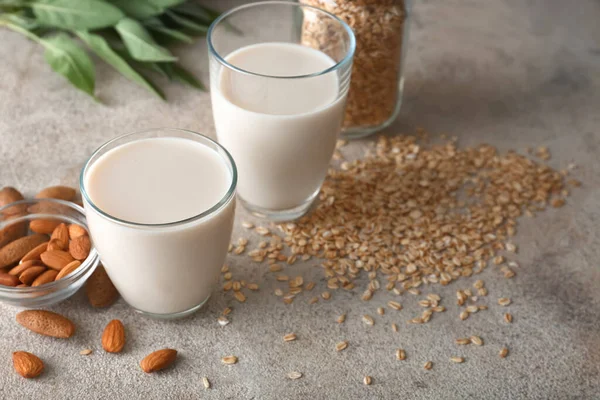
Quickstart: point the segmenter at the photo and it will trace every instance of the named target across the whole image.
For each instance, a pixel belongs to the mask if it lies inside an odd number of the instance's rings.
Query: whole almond
[[[21,283],[17,277],[18,276],[11,275],[3,271],[0,271],[0,285],[13,287],[18,285]]]
[[[2,207],[8,204],[24,199],[23,195],[17,190],[15,188],[11,187],[3,187],[0,191],[0,207]]]
[[[40,244],[31,250],[24,256],[22,258],[20,262],[21,264],[27,261],[34,260],[41,260],[40,255],[47,250],[47,246],[49,242],[48,243],[47,241]]]
[[[27,269],[32,267],[35,266],[41,266],[43,265],[41,261],[42,260],[31,260],[23,262],[22,262],[16,266],[11,269],[7,272],[11,275],[18,276]]]
[[[58,274],[58,271],[50,269],[49,269],[37,277],[31,285],[33,287],[41,286],[42,285],[48,283],[53,282]]]
[[[21,283],[28,285],[32,285],[32,284],[40,275],[44,273],[47,269],[45,266],[34,266],[27,269],[19,275],[19,279]]]
[[[43,372],[44,366],[43,361],[33,354],[28,352],[21,351],[17,351],[13,353],[13,365],[16,372],[20,375],[25,378],[34,378],[38,376]]]
[[[65,186],[54,186],[52,187],[48,187],[44,189],[37,194],[36,194],[35,198],[39,199],[42,198],[49,198],[70,201],[74,199],[76,195],[75,189]]]
[[[42,335],[60,338],[69,338],[75,333],[75,325],[67,318],[59,314],[50,311],[40,310],[26,310],[16,314],[16,320],[19,324],[32,331]]]
[[[105,328],[102,337],[102,346],[105,351],[111,353],[117,353],[121,352],[125,344],[125,332],[124,327],[121,321],[116,319],[109,322]]]
[[[102,265],[99,265],[87,281],[85,286],[86,294],[90,303],[94,307],[106,307],[111,305],[118,299],[119,295],[117,291]]]
[[[8,226],[0,231],[0,248],[11,242],[25,235],[27,231],[27,226],[26,222],[19,222]],[[11,203],[24,199],[23,195],[17,190],[11,187],[5,187],[0,190],[0,207],[3,207]],[[24,209],[20,207],[15,206],[3,211],[4,220],[8,220],[25,214]]]
[[[77,260],[74,261],[68,264],[63,268],[61,269],[55,278],[55,280],[59,280],[63,278],[71,273],[81,266],[81,262]]]
[[[62,242],[58,239],[51,239],[48,243],[46,251],[60,250],[67,250],[62,246]]]
[[[30,222],[29,227],[30,230],[36,233],[43,234],[51,234],[54,230],[61,222],[55,219],[35,219]]]
[[[69,232],[66,224],[62,223],[56,227],[52,233],[51,238],[51,240],[55,239],[56,240],[60,243],[61,249],[64,249],[63,250],[67,248],[69,244]]]
[[[36,235],[25,236],[11,242],[0,249],[0,268],[8,267],[17,262],[30,251],[48,239],[45,235],[35,234]]]
[[[58,271],[59,271],[74,260],[74,259],[68,252],[59,250],[54,250],[50,251],[47,251],[41,254],[41,259],[44,264],[49,267]]]
[[[80,236],[70,241],[69,246],[69,251],[73,258],[81,261],[86,259],[88,257],[91,247],[91,242],[89,236]]]
[[[86,236],[89,234],[88,233],[85,228],[84,228],[80,225],[74,224],[72,224],[68,227],[70,239],[74,239],[81,236]]]
[[[150,373],[164,369],[171,365],[175,360],[177,355],[177,351],[173,349],[163,349],[151,353],[143,359],[140,363],[142,370],[147,373]]]

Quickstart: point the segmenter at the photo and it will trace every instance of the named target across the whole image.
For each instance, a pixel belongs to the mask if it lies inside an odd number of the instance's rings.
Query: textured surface
[[[366,327],[359,316],[388,301],[388,294],[380,293],[369,303],[362,302],[357,293],[336,293],[332,299],[309,307],[305,294],[288,307],[270,293],[277,284],[264,266],[249,265],[243,258],[229,258],[235,276],[260,283],[261,289],[242,306],[216,288],[207,308],[190,318],[174,322],[153,321],[134,314],[122,301],[106,311],[92,310],[80,294],[53,309],[70,317],[79,329],[69,341],[43,337],[27,332],[13,321],[16,309],[0,305],[0,398],[238,398],[242,399],[303,398],[330,399],[382,398],[449,399],[482,398],[564,399],[597,398],[600,388],[600,254],[598,226],[600,219],[599,107],[600,103],[600,2],[581,0],[575,6],[559,0],[533,1],[511,0],[474,2],[462,0],[443,1],[418,1],[415,7],[407,67],[405,104],[391,133],[412,131],[416,126],[457,135],[462,145],[487,142],[504,149],[548,145],[553,155],[551,165],[560,169],[572,161],[579,165],[576,174],[585,184],[570,197],[566,206],[520,222],[518,238],[520,267],[514,280],[506,280],[490,267],[483,275],[490,292],[490,310],[460,322],[453,292],[472,283],[473,278],[436,290],[449,310],[422,327],[404,323],[419,310],[416,296],[400,297],[405,310],[376,317],[375,327]],[[169,104],[160,102],[104,66],[98,68],[98,96],[104,105],[94,103],[48,70],[39,48],[16,34],[0,30],[0,185],[14,185],[31,194],[45,185],[61,183],[75,185],[81,164],[98,145],[120,133],[166,125],[214,134],[209,95],[174,85],[168,87]],[[148,377],[136,365],[149,351],[169,346],[181,352],[175,368]],[[12,372],[11,351],[32,351],[46,362],[46,372],[36,381],[27,381]],[[121,355],[103,353],[100,342],[103,326],[115,317],[123,320],[129,341]],[[207,80],[206,46],[203,42],[180,53],[184,61]],[[311,263],[288,268],[290,275],[301,274],[318,280],[317,293],[324,287],[320,270]],[[512,297],[513,325],[503,324],[495,298]],[[485,340],[485,346],[456,349],[454,338],[476,333]],[[230,325],[220,328],[215,319],[228,304],[234,306]],[[333,351],[336,341],[350,340],[350,347],[340,354]],[[238,355],[238,365],[222,366],[221,356]],[[406,348],[407,361],[395,361],[394,348]],[[304,378],[291,382],[285,375],[292,370],[304,372]],[[285,344],[281,336],[293,330],[299,340]],[[348,312],[348,322],[339,326],[334,320],[340,312]],[[451,364],[448,357],[461,354],[468,360],[463,364]],[[504,344],[512,350],[504,361],[496,354]],[[358,152],[368,141],[352,143],[347,150]],[[206,391],[200,377],[207,376],[214,386]],[[373,376],[373,386],[362,385],[363,375]],[[401,332],[392,335],[390,322],[398,322]],[[428,359],[435,363],[432,372],[421,368]],[[78,355],[86,347],[95,350],[90,356]],[[231,2],[212,2],[225,9]],[[240,209],[238,222],[247,217]],[[243,234],[238,226],[234,239]]]

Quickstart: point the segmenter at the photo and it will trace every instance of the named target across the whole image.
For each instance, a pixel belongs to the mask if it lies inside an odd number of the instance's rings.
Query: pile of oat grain
[[[280,262],[292,264],[298,259],[320,258],[329,289],[354,289],[355,280],[363,270],[369,274],[370,281],[363,296],[366,301],[382,286],[397,294],[412,290],[424,284],[447,284],[456,279],[481,272],[490,261],[499,266],[508,279],[516,274],[497,251],[516,252],[517,246],[510,241],[516,232],[517,219],[524,214],[530,215],[546,208],[548,204],[559,208],[568,194],[566,185],[579,186],[579,181],[567,179],[568,171],[558,171],[511,151],[501,155],[494,147],[485,144],[475,147],[459,148],[453,140],[440,144],[427,145],[427,135],[421,132],[422,141],[415,136],[381,137],[374,150],[363,159],[341,162],[340,167],[331,169],[321,191],[319,204],[312,213],[296,222],[276,225],[281,236],[264,227],[245,226],[270,239],[262,242],[247,254],[256,262],[268,260],[272,273],[281,271]],[[290,293],[279,293],[288,304],[304,287],[300,277],[292,279],[278,274],[278,280],[290,282]],[[384,275],[386,284],[380,285],[377,275]]]

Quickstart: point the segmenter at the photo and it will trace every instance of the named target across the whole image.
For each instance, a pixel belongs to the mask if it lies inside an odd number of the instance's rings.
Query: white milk
[[[153,314],[169,314],[185,311],[200,304],[209,297],[217,282],[230,240],[234,216],[235,201],[234,197],[213,214],[201,219],[168,227],[149,227],[121,224],[102,216],[85,202],[87,219],[95,246],[111,279],[125,300],[136,309]],[[91,166],[84,178],[89,199],[102,211],[118,219],[139,224],[161,224],[179,221],[193,217],[211,208],[224,198],[232,182],[232,174],[224,160],[213,150],[200,143],[188,139],[164,137],[139,140],[121,145],[100,156]]]
[[[220,143],[231,152],[239,171],[238,192],[241,198],[252,205],[271,210],[284,210],[299,206],[318,191],[326,174],[342,122],[345,99],[345,95],[338,98],[338,78],[335,72],[311,78],[275,79],[240,73],[223,68],[216,82],[212,82],[211,93],[217,135]],[[270,76],[289,77],[321,72],[335,65],[331,58],[318,50],[291,43],[264,43],[244,47],[233,52],[226,57],[228,63],[246,71]]]

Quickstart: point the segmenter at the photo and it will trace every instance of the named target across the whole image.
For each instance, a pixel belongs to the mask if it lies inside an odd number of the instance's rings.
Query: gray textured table
[[[477,2],[450,0],[441,2],[417,1],[411,31],[405,102],[400,117],[390,132],[411,132],[416,126],[457,135],[461,144],[490,143],[502,149],[547,145],[554,154],[550,164],[559,169],[574,161],[579,167],[576,174],[584,183],[563,208],[521,221],[518,237],[520,267],[517,278],[505,281],[488,269],[484,274],[492,300],[504,294],[513,298],[513,325],[501,324],[501,311],[497,306],[464,322],[457,320],[455,306],[425,326],[408,326],[403,321],[417,310],[416,297],[401,298],[406,312],[400,317],[387,314],[373,328],[367,329],[358,316],[389,300],[382,292],[369,303],[362,302],[356,293],[339,293],[331,301],[309,306],[304,298],[287,307],[271,293],[276,283],[265,267],[250,266],[244,258],[231,257],[228,261],[238,277],[261,282],[261,290],[241,305],[217,289],[205,310],[186,320],[165,322],[150,320],[134,314],[121,300],[109,310],[91,310],[81,293],[54,308],[77,322],[78,334],[68,341],[48,339],[26,331],[14,322],[15,308],[0,305],[0,398],[239,398],[243,399],[294,398],[414,398],[418,399],[511,398],[545,399],[596,398],[600,395],[600,256],[598,223],[600,219],[600,113],[600,2],[581,0],[575,5],[561,0],[533,1],[510,0]],[[62,183],[74,185],[83,161],[97,146],[115,135],[144,128],[168,125],[214,134],[209,95],[174,85],[168,87],[169,104],[160,102],[104,66],[98,68],[98,96],[104,105],[96,104],[72,88],[44,64],[41,48],[17,35],[0,30],[0,185],[13,185],[31,194],[45,185]],[[37,380],[27,381],[14,374],[9,354],[15,349],[31,350],[46,361],[47,371]],[[175,368],[150,377],[139,370],[137,363],[150,350],[168,346],[181,351]],[[100,349],[99,336],[108,319],[122,318],[130,338],[123,355],[108,355]],[[465,348],[466,364],[452,365],[447,361],[455,348],[452,339],[475,331],[487,341],[483,348]],[[206,46],[202,41],[180,56],[207,81]],[[318,279],[318,287],[324,287],[321,271],[312,263],[291,267],[291,271]],[[232,323],[222,328],[215,319],[227,305],[233,305]],[[332,346],[343,337],[353,342],[352,351],[335,353]],[[403,363],[396,362],[392,349],[402,345],[412,355]],[[232,353],[241,359],[236,366],[223,366],[219,358]],[[280,337],[293,330],[300,339],[285,345]],[[349,319],[343,326],[333,322],[341,311],[348,311]],[[496,355],[501,346],[508,345],[512,352],[504,361]],[[302,380],[290,381],[285,375],[294,369],[304,373]],[[389,324],[397,319],[401,333],[390,336]],[[456,285],[437,290],[452,300]],[[200,377],[208,376],[214,388],[203,389]],[[374,377],[373,386],[363,386],[362,377],[367,374]],[[422,370],[426,359],[437,363],[433,371]],[[350,151],[359,151],[366,141],[350,144]],[[83,347],[96,350],[91,356],[78,355]],[[231,2],[214,2],[225,9]],[[247,217],[240,209],[238,222]],[[234,239],[242,234],[238,226]]]

